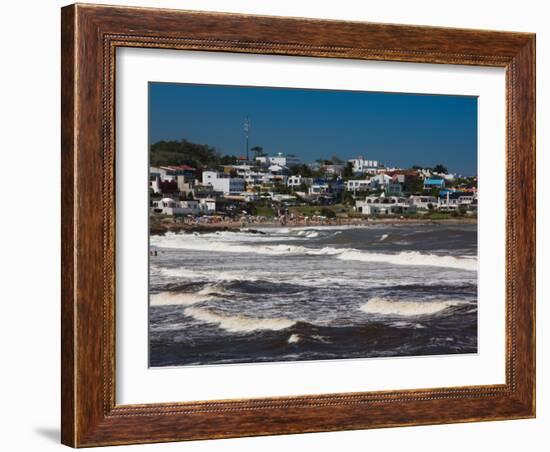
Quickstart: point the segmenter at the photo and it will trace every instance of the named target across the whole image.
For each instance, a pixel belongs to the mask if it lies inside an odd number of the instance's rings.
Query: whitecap
[[[287,343],[288,342],[290,344],[294,343],[298,343],[301,339],[301,337],[297,334],[292,334],[288,339]]]
[[[196,293],[188,293],[166,292],[160,292],[162,293],[151,294],[149,300],[151,306],[165,306],[174,305],[189,306],[201,302],[210,300],[212,297],[206,294]]]
[[[336,257],[341,260],[346,260],[368,262],[375,262],[386,263],[396,265],[421,266],[429,266],[451,268],[472,271],[477,271],[477,258],[465,256],[458,257],[454,256],[444,256],[432,254],[425,254],[415,251],[409,251],[396,254],[372,253],[353,250],[346,250]]]
[[[450,307],[465,303],[464,301],[458,300],[443,300],[421,301],[400,301],[377,297],[373,297],[366,303],[361,306],[360,310],[369,314],[373,314],[391,316],[411,316],[432,315],[442,311]]]
[[[234,315],[223,314],[212,310],[198,307],[187,307],[184,312],[187,315],[202,322],[218,325],[221,328],[229,332],[250,332],[258,330],[272,330],[276,331],[285,329],[293,326],[296,322],[286,318],[257,318]]]
[[[188,235],[168,233],[164,236],[151,236],[151,244],[161,248],[170,248],[200,251],[214,251],[220,253],[226,252],[233,253],[251,253],[263,255],[333,255],[342,260],[347,260],[367,262],[378,262],[396,265],[419,266],[430,266],[452,268],[473,271],[477,270],[477,258],[469,256],[453,256],[447,255],[425,254],[415,251],[408,251],[395,254],[373,253],[350,248],[343,248],[325,247],[320,249],[294,245],[281,244],[273,245],[247,245],[213,241]]]

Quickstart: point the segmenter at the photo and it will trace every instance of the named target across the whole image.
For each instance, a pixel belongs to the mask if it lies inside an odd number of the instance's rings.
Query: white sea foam
[[[207,285],[197,293],[201,295],[221,294],[225,292],[223,287],[219,285]]]
[[[317,225],[315,226],[304,226],[288,228],[289,227],[275,228],[265,228],[259,227],[257,229],[267,233],[271,232],[278,233],[286,234],[293,233],[298,233],[301,231],[309,231],[313,230],[318,231],[329,231],[357,229],[362,229],[368,227],[364,225]]]
[[[404,321],[398,321],[396,322],[390,323],[390,326],[398,328],[409,328],[422,329],[426,328],[425,326],[419,323],[412,323]]]
[[[206,294],[196,293],[185,293],[165,292],[155,294],[150,294],[150,306],[163,306],[174,305],[189,306],[201,302],[211,300],[209,299],[213,298]]]
[[[263,273],[259,272],[255,273],[245,272],[235,272],[214,270],[210,271],[202,270],[194,270],[182,267],[176,268],[158,268],[158,272],[162,275],[167,277],[180,278],[194,280],[204,280],[221,282],[242,281],[249,281],[253,282],[262,279],[269,279],[271,273]]]
[[[375,262],[386,263],[396,265],[421,266],[430,266],[452,268],[473,271],[477,271],[477,258],[473,257],[466,257],[444,256],[432,254],[424,254],[415,251],[403,252],[395,254],[372,253],[353,250],[346,250],[336,257],[341,260],[346,260],[368,262]]]
[[[297,334],[292,334],[288,339],[288,341],[287,341],[289,344],[294,343],[298,343],[301,339],[301,337]]]
[[[282,244],[272,245],[256,245],[236,244],[219,241],[211,241],[200,237],[176,234],[168,234],[164,236],[151,236],[151,244],[161,248],[184,249],[188,250],[226,252],[235,253],[251,253],[267,255],[314,255],[337,254],[343,251],[338,249],[329,247],[317,249],[300,246]]]
[[[251,332],[257,330],[282,330],[290,327],[296,323],[296,322],[286,318],[257,318],[234,315],[222,314],[209,309],[197,307],[189,307],[184,310],[185,314],[203,322],[217,325],[224,330],[231,332]]]
[[[337,248],[331,247],[313,248],[296,245],[279,244],[275,245],[254,245],[229,243],[222,241],[213,241],[203,237],[169,233],[164,236],[151,236],[151,244],[163,248],[170,248],[200,251],[214,251],[220,253],[226,252],[233,253],[250,253],[275,256],[286,255],[333,255],[342,260],[385,263],[395,265],[444,267],[472,271],[476,271],[478,264],[476,257],[426,254],[415,251],[408,251],[395,254],[375,253],[349,248]]]
[[[400,301],[377,297],[373,297],[359,308],[365,313],[392,316],[412,316],[431,315],[442,311],[450,307],[465,303],[460,300],[444,300],[422,301]]]

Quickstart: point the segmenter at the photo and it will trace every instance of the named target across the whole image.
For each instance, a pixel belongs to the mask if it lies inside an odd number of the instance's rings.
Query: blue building
[[[424,188],[425,190],[434,188],[443,189],[445,188],[445,181],[444,179],[426,178],[424,181]]]

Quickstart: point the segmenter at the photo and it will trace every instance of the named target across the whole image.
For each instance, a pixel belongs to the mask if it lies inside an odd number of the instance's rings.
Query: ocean
[[[149,326],[149,363],[151,367],[307,360],[348,359],[471,353],[477,353],[477,226],[473,224],[376,224],[365,226],[272,227],[251,231],[227,231],[207,233],[172,233],[151,236]]]

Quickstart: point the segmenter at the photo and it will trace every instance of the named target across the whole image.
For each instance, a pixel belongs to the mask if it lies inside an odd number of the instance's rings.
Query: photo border
[[[535,417],[535,34],[259,16],[76,4],[62,8],[62,368],[62,443],[75,447],[216,438],[505,419]],[[506,147],[506,384],[497,385],[232,400],[135,405],[115,405],[115,100],[115,51],[118,46],[305,56],[504,67],[506,71],[507,140]]]

